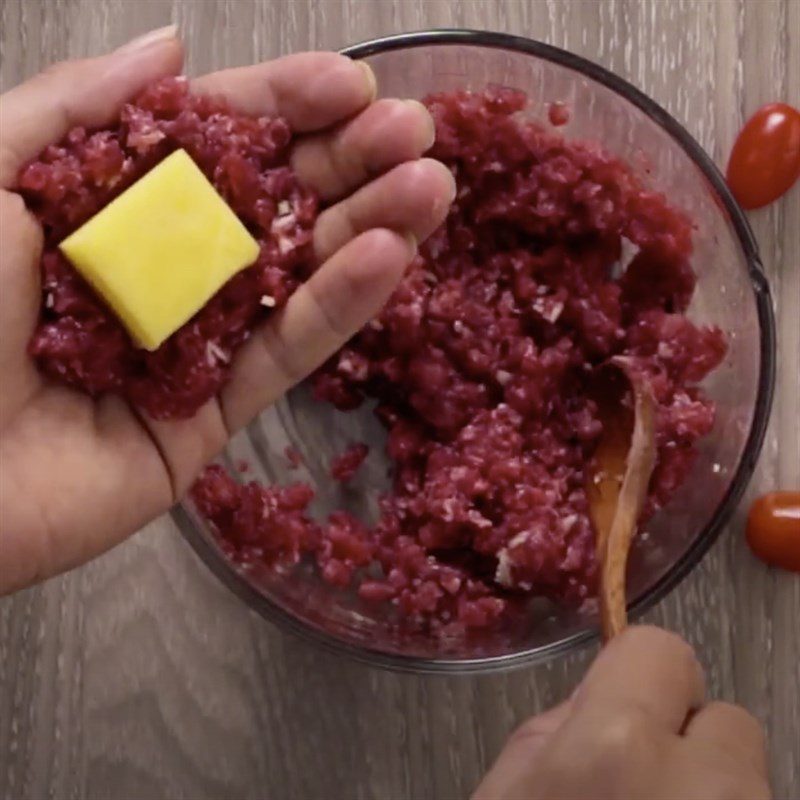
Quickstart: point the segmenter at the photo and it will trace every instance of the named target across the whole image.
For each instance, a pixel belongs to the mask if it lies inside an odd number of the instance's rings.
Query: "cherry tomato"
[[[779,491],[764,495],[754,501],[749,512],[747,524],[747,540],[753,552],[766,563],[800,573],[800,491]]]
[[[748,120],[735,141],[727,168],[727,182],[740,205],[746,209],[759,208],[775,200],[790,189],[800,175],[800,111],[784,103],[772,103],[762,107]]]

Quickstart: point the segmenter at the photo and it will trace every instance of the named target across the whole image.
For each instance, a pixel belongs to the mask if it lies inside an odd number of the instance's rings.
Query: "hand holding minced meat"
[[[183,53],[173,29],[165,29],[98,59],[64,63],[8,92],[2,99],[0,298],[2,391],[0,398],[3,474],[0,590],[10,591],[86,561],[135,531],[182,496],[204,463],[223,447],[229,435],[321,363],[380,309],[407,267],[418,246],[443,219],[453,195],[451,172],[433,160],[419,158],[431,145],[434,130],[429,115],[417,102],[375,99],[375,79],[366,67],[334,53],[299,54],[251,67],[207,75],[189,84],[171,77],[180,71]],[[234,212],[249,208],[248,228],[263,245],[255,269],[238,273],[195,319],[152,352],[136,346],[116,316],[79,277],[57,245],[175,149],[187,150]],[[253,164],[270,169],[263,204],[249,204]],[[260,235],[289,214],[284,253],[278,235]],[[178,423],[161,419],[192,416]]]
[[[393,603],[403,624],[455,637],[502,623],[532,590],[562,602],[588,603],[596,588],[596,566],[584,487],[586,465],[601,430],[585,379],[594,367],[623,352],[651,385],[658,408],[656,468],[644,512],[655,513],[686,474],[697,441],[713,423],[713,406],[695,385],[726,352],[722,331],[696,328],[682,315],[692,291],[690,222],[664,198],[641,189],[624,166],[592,146],[572,146],[538,125],[517,122],[526,97],[511,90],[445,94],[418,101],[377,100],[371,70],[334,53],[307,53],[188,81],[179,77],[183,52],[173,27],[153,32],[102,58],[64,63],[2,95],[0,111],[0,440],[0,592],[12,591],[87,561],[153,519],[181,497],[230,435],[311,372],[318,398],[346,410],[371,397],[388,432],[396,479],[375,531],[341,511],[320,525],[307,515],[310,487],[241,486],[217,467],[205,472],[192,492],[231,558],[270,564],[312,557],[329,583],[356,586],[364,602]],[[768,797],[760,728],[741,708],[704,703],[701,672],[688,646],[662,631],[629,628],[606,648],[570,701],[526,723],[511,739],[474,797],[489,800],[523,797],[708,797],[755,800]],[[165,282],[158,307],[149,305],[159,272],[185,267],[177,229],[183,224],[209,279],[181,294]],[[357,441],[331,463],[332,479],[350,481],[369,451]],[[247,515],[268,507],[281,512],[268,537]],[[620,281],[608,275],[625,244],[636,251]],[[186,201],[197,213],[192,222],[174,220],[174,204]],[[231,251],[212,245],[216,225],[236,243]],[[137,263],[137,239],[157,262]],[[129,272],[108,276],[113,259],[124,260]],[[383,570],[367,580],[357,572],[367,564]]]

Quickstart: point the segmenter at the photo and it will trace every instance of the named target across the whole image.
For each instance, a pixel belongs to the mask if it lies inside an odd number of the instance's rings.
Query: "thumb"
[[[12,188],[20,168],[48,145],[59,140],[74,126],[99,127],[112,120],[122,104],[155,79],[178,72],[182,65],[182,47],[176,36],[176,26],[168,26],[141,36],[110,54],[95,58],[60,63],[0,96],[0,187]]]

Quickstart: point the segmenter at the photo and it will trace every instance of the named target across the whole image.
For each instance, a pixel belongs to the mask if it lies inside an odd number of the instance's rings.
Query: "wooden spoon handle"
[[[655,424],[656,404],[650,388],[625,358],[614,358],[609,364],[618,368],[633,391],[634,406],[633,411],[623,405],[621,396],[600,398],[599,405],[604,424],[604,432],[595,454],[594,472],[589,476],[587,492],[597,537],[597,556],[600,563],[600,597],[601,627],[604,640],[609,639],[624,629],[627,623],[626,604],[626,576],[627,560],[656,460]],[[606,388],[613,387],[613,381]]]
[[[637,527],[637,523],[646,499],[649,484],[656,461],[655,428],[655,402],[651,392],[641,382],[633,383],[635,401],[634,424],[624,477],[617,505],[602,558],[601,587],[601,622],[604,639],[609,639],[623,630],[627,624],[626,601],[626,572],[628,555]]]

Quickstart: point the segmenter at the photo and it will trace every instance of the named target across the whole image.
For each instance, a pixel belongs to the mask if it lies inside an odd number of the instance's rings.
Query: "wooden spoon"
[[[656,460],[655,417],[656,404],[649,386],[631,369],[630,360],[615,356],[601,372],[594,390],[604,428],[587,477],[587,493],[591,515],[597,535],[597,553],[600,566],[600,591],[601,625],[604,640],[608,640],[623,630],[627,623],[625,580],[628,555],[646,497],[647,490]],[[624,405],[623,400],[632,391],[633,408]]]

